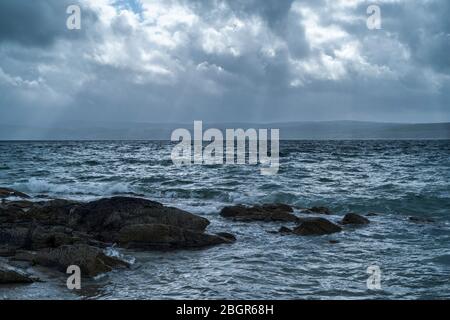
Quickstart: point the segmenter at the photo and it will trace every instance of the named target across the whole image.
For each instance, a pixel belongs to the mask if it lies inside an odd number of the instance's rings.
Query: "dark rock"
[[[25,249],[35,249],[58,246],[67,244],[86,243],[93,240],[105,243],[110,243],[117,240],[119,231],[125,226],[137,224],[161,224],[175,226],[185,229],[197,231],[204,231],[209,224],[208,220],[179,209],[164,206],[159,203],[140,198],[114,197],[86,203],[58,199],[50,201],[32,203],[31,205],[3,204],[0,208],[0,241]],[[86,235],[80,238],[79,234]]]
[[[72,229],[65,227],[61,226],[47,227],[38,226],[31,231],[29,242],[28,249],[36,250],[46,248],[56,248],[63,245],[67,245],[79,243],[85,244],[89,240],[81,238],[77,236],[73,233]]]
[[[90,233],[95,233],[99,235],[98,240],[107,241],[112,241],[117,237],[115,233],[120,231],[125,226],[140,224],[162,224],[197,231],[204,231],[210,222],[206,219],[176,208],[167,207],[157,202],[139,198],[116,197],[99,200],[79,205],[73,208],[71,212],[71,217],[69,226],[80,231],[84,231]]]
[[[0,204],[0,255],[11,257],[15,261],[55,268],[64,272],[71,265],[78,265],[86,276],[90,276],[109,271],[115,266],[125,264],[119,260],[105,255],[101,249],[118,242],[129,248],[158,249],[171,249],[200,248],[225,243],[232,243],[237,239],[232,235],[224,232],[214,235],[203,233],[210,222],[206,219],[176,208],[168,207],[156,202],[140,198],[115,197],[84,203],[59,199],[48,201],[31,202],[27,201],[5,201]]]
[[[290,212],[290,213],[294,212],[293,208],[291,206],[284,204],[280,203],[276,203],[274,204],[263,204],[262,207],[265,210],[279,211],[286,212]]]
[[[70,224],[73,216],[72,213],[75,207],[82,203],[75,201],[60,199],[54,199],[56,200],[44,201],[38,202],[30,208],[24,218],[25,222],[26,219],[35,221],[38,223],[54,225],[66,226]]]
[[[308,219],[304,219],[302,223],[292,231],[294,232],[292,233],[304,236],[317,235],[321,235],[330,234],[342,231],[342,228],[326,219],[322,218],[312,218]]]
[[[15,255],[17,250],[9,246],[5,245],[0,245],[0,257],[10,257]]]
[[[366,215],[368,217],[378,216],[381,214],[377,213],[371,212]]]
[[[341,222],[341,223],[345,225],[352,224],[359,224],[357,225],[369,224],[370,222],[368,219],[362,216],[355,213],[349,213],[345,215]]]
[[[29,236],[30,232],[29,228],[25,227],[17,226],[18,227],[11,226],[7,226],[7,228],[0,228],[0,244],[7,245],[11,248],[22,248],[26,247],[29,240]]]
[[[302,210],[306,213],[314,214],[318,214],[331,215],[332,213],[330,209],[326,207],[313,207],[308,209]]]
[[[416,223],[432,223],[436,222],[434,220],[429,218],[415,217],[412,216],[408,218],[409,220],[410,221]]]
[[[221,210],[220,215],[225,218],[229,218],[234,220],[245,221],[275,221],[294,222],[298,221],[298,217],[292,214],[293,210],[290,206],[282,204],[265,204],[267,205],[249,207],[241,205],[233,206],[226,207]]]
[[[221,233],[216,233],[217,236],[221,237],[233,242],[236,241],[236,237],[233,234],[225,232],[219,232]]]
[[[341,241],[335,240],[329,240],[329,243],[332,244],[337,244]]]
[[[156,250],[166,250],[186,248],[198,248],[233,242],[228,235],[227,237],[207,234],[202,232],[184,229],[174,226],[158,224],[143,224],[139,225],[132,225],[124,227],[119,234],[119,244],[127,248],[132,248]]]
[[[4,262],[0,261],[0,284],[10,284],[31,283],[37,281],[38,279],[33,277],[27,273]]]
[[[0,198],[14,197],[25,198],[31,198],[27,194],[20,192],[10,188],[6,188],[0,187]]]
[[[26,213],[34,204],[33,202],[22,200],[24,201],[13,201],[9,202],[3,201],[0,205],[0,223],[16,223],[22,221],[26,214]]]
[[[54,249],[48,249],[42,250],[31,256],[32,263],[51,268],[55,268],[62,272],[66,272],[67,268],[72,265],[76,265],[80,267],[82,274],[82,276],[93,277],[102,273],[112,271],[113,268],[122,267],[129,267],[128,263],[117,258],[108,256],[100,249],[86,245],[67,245]]]
[[[292,233],[292,230],[291,229],[284,226],[282,226],[278,231],[278,233]]]

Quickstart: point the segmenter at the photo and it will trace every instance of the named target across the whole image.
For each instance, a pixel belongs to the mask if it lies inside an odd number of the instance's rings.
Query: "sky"
[[[164,0],[0,0],[0,124],[58,124],[67,121],[136,122],[190,122],[194,120],[217,122],[237,121],[246,122],[307,121],[316,120],[354,120],[392,122],[450,122],[450,0],[383,0],[375,1],[353,0]],[[74,4],[81,7],[81,30],[70,30],[66,27],[67,7]],[[367,7],[377,5],[380,10],[381,29],[369,29]]]

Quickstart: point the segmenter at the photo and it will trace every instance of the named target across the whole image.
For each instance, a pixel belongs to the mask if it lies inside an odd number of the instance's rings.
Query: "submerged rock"
[[[380,213],[371,212],[365,215],[368,217],[372,217],[382,215]]]
[[[17,249],[26,247],[28,242],[29,234],[29,228],[20,225],[16,226],[12,225],[4,226],[0,225],[0,242],[2,245],[6,245],[11,249]]]
[[[314,214],[318,214],[331,215],[332,213],[330,209],[326,207],[311,207],[313,208],[305,209],[302,211],[305,213]]]
[[[129,248],[167,250],[183,248],[199,248],[226,243],[230,243],[234,241],[229,234],[225,236],[207,234],[202,232],[184,229],[174,226],[158,224],[143,224],[139,225],[132,225],[124,227],[119,234],[119,241],[120,245]]]
[[[278,233],[286,234],[288,233],[292,233],[292,230],[290,228],[283,226],[278,230]]]
[[[221,233],[216,233],[217,236],[224,238],[232,242],[236,241],[236,237],[233,234],[225,232],[219,232]]]
[[[407,219],[410,221],[416,223],[433,223],[436,221],[430,218],[414,217],[412,216]]]
[[[287,205],[283,204],[265,204],[265,205],[249,207],[240,205],[225,207],[221,210],[220,214],[222,217],[240,221],[273,221],[294,222],[298,222],[298,217],[293,214],[293,208]]]
[[[0,187],[0,198],[14,197],[25,198],[29,198],[31,197],[26,194],[10,188],[6,188]]]
[[[356,224],[360,225],[369,224],[370,222],[368,219],[362,216],[355,213],[349,213],[345,215],[341,222],[341,223],[345,225],[352,224]]]
[[[307,219],[303,219],[301,224],[293,230],[293,233],[304,236],[321,235],[336,233],[342,231],[342,228],[326,219],[322,218],[311,218]]]
[[[33,277],[24,271],[14,267],[4,262],[0,261],[0,284],[11,284],[30,283],[34,282],[38,280],[37,278]]]

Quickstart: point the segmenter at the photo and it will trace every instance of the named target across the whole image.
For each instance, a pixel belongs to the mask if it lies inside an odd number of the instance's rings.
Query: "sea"
[[[86,201],[119,195],[147,198],[203,216],[211,221],[208,232],[230,232],[236,236],[237,242],[205,249],[164,252],[129,251],[113,247],[107,250],[133,263],[129,270],[117,270],[93,279],[83,279],[81,290],[68,291],[66,284],[67,274],[42,271],[45,282],[16,286],[0,286],[0,299],[446,299],[450,298],[450,140],[416,141],[280,141],[280,167],[277,175],[262,175],[259,165],[195,165],[180,167],[174,165],[171,159],[173,143],[166,141],[34,141],[0,142],[0,186],[13,188],[31,195],[34,200],[61,198]],[[316,237],[306,237],[273,233],[288,223],[236,222],[223,219],[218,213],[225,206],[239,204],[253,205],[264,203],[285,203],[296,207],[296,215],[303,216],[300,208],[327,206],[333,213],[328,219],[337,223],[346,213],[377,214],[369,217],[372,223],[363,227],[345,227],[342,233]],[[380,287],[374,288],[367,284],[373,280],[371,270],[376,266]],[[425,221],[412,221],[411,216]]]

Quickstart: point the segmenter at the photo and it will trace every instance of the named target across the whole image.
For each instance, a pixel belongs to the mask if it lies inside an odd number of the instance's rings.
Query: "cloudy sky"
[[[356,120],[414,122],[435,122],[450,121],[450,0],[382,0],[376,1],[344,0],[81,0],[0,0],[0,123],[56,123],[69,120],[162,122],[219,121],[290,121],[347,119]],[[67,30],[66,25],[66,9],[71,3],[81,6],[81,30]],[[373,3],[381,8],[381,30],[368,30],[366,23],[368,15],[366,10]]]

